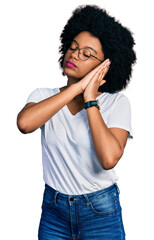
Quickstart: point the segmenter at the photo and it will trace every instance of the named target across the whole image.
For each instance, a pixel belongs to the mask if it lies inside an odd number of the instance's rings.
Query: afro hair
[[[83,31],[87,31],[100,40],[105,57],[105,59],[109,58],[111,62],[111,65],[109,70],[105,77],[106,83],[99,87],[99,92],[105,92],[114,93],[120,91],[125,88],[128,84],[130,80],[132,70],[132,66],[136,60],[136,55],[133,49],[135,43],[132,34],[128,28],[124,27],[113,17],[109,16],[107,12],[95,5],[81,5],[73,11],[72,15],[65,26],[60,36],[61,45],[59,51],[61,55],[59,59],[60,66],[63,68],[63,64],[65,55],[69,47],[69,43],[73,40],[76,35]]]

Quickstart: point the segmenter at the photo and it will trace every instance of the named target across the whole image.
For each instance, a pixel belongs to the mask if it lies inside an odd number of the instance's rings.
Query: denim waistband
[[[99,196],[105,196],[109,194],[111,194],[112,191],[116,191],[119,194],[120,193],[117,183],[114,183],[114,184],[104,189],[100,190],[90,193],[78,195],[68,195],[60,192],[56,190],[49,186],[50,185],[45,184],[45,189],[49,191],[50,193],[54,195],[55,200],[55,202],[57,198],[63,201],[73,200],[71,201],[77,200],[84,201],[91,200],[95,198],[99,198]]]

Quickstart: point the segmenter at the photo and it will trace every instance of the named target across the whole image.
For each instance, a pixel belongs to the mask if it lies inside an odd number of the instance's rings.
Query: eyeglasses
[[[78,55],[78,56],[82,61],[86,61],[87,60],[91,57],[93,57],[97,59],[102,62],[104,62],[95,56],[93,55],[92,55],[90,50],[87,48],[79,48],[75,42],[74,40],[70,45],[67,51],[69,53],[73,53],[78,50],[79,50]]]

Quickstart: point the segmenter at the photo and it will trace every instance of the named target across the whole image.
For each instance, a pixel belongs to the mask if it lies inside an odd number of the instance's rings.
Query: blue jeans
[[[105,189],[91,193],[82,195],[69,195],[63,194],[53,189],[46,184],[43,198],[42,209],[42,213],[39,227],[38,240],[63,240],[61,239],[69,240],[75,240],[79,239],[84,240],[125,240],[125,234],[123,225],[122,220],[121,212],[121,208],[119,200],[119,190],[117,184],[115,184]]]

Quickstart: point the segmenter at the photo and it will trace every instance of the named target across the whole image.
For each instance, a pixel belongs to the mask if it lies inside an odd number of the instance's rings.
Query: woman
[[[88,240],[92,239],[101,240],[125,239],[125,234],[122,219],[120,202],[119,201],[119,190],[116,183],[117,179],[114,168],[122,156],[128,138],[132,136],[131,130],[130,107],[128,99],[119,91],[123,89],[127,86],[131,76],[132,66],[136,59],[133,49],[134,41],[130,31],[124,27],[112,17],[108,15],[105,11],[96,6],[79,6],[74,12],[72,16],[67,23],[61,35],[60,60],[60,65],[68,79],[66,87],[50,89],[49,88],[37,89],[30,95],[25,106],[18,115],[17,120],[18,129],[23,133],[30,133],[41,127],[43,167],[45,186],[42,208],[42,214],[39,229],[39,240],[60,239],[81,239]]]

